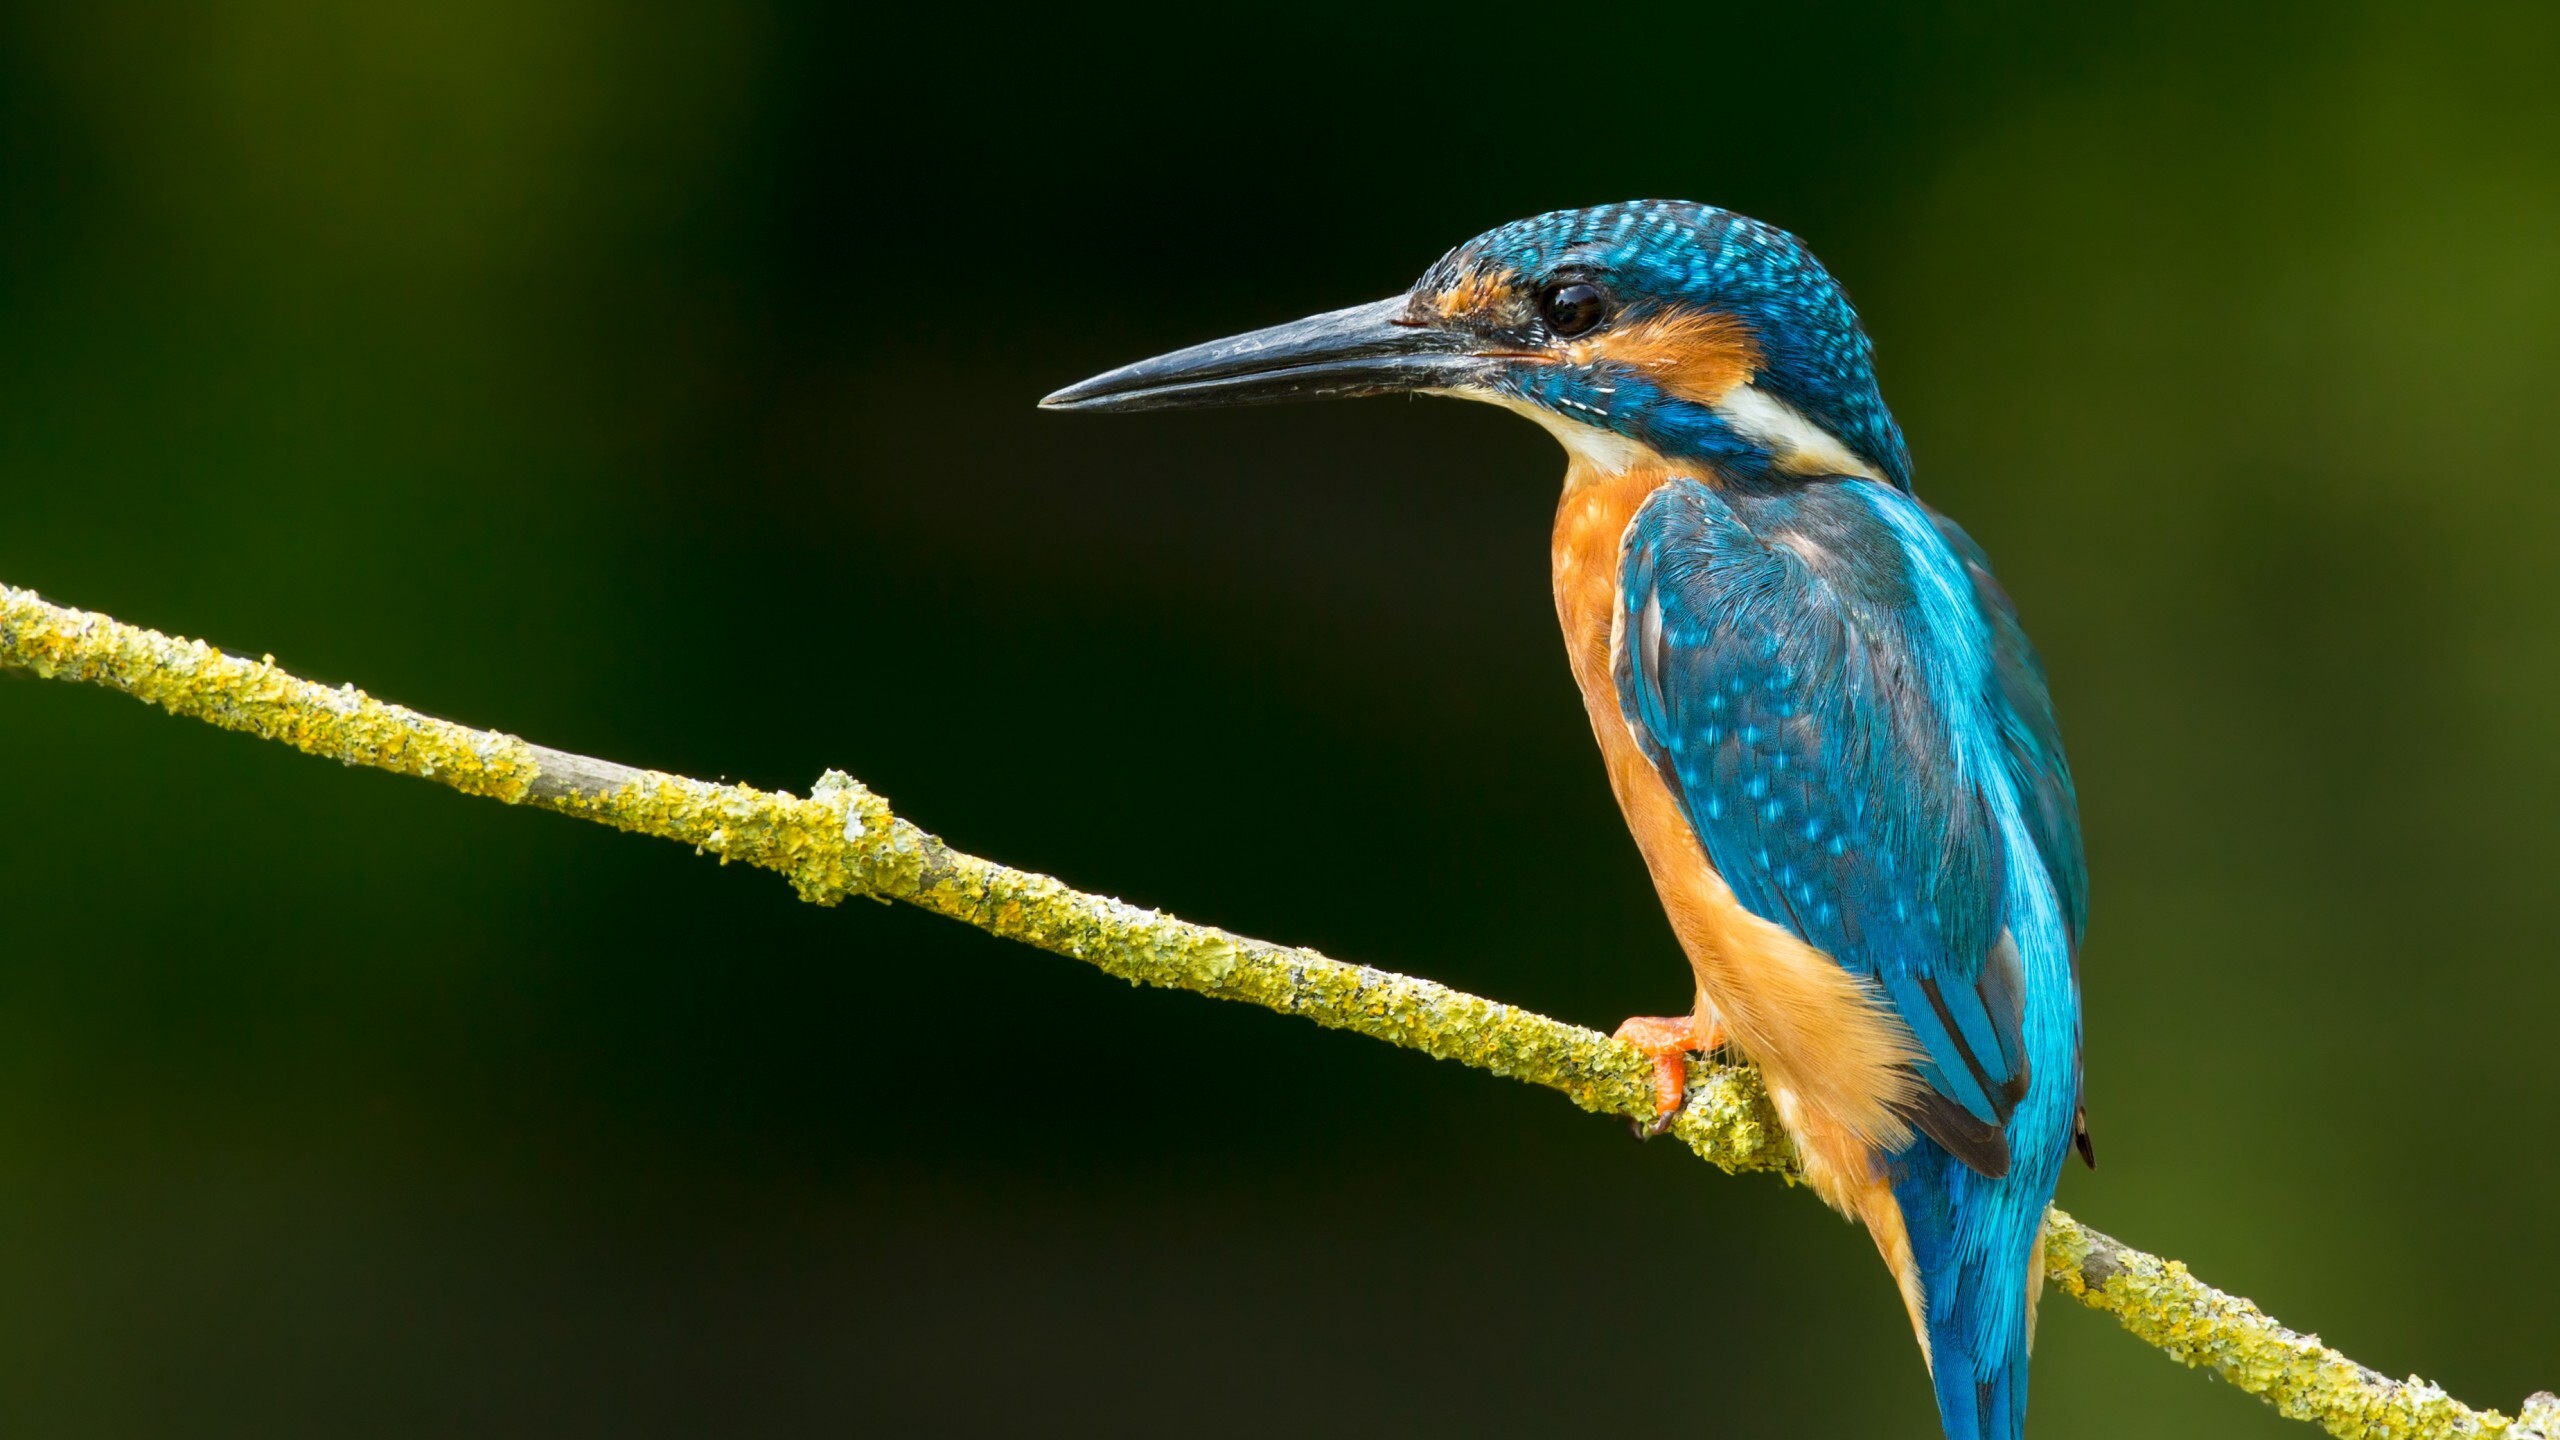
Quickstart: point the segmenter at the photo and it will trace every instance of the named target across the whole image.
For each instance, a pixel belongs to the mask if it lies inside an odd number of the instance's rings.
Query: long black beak
[[[1045,410],[1133,411],[1255,404],[1461,388],[1482,373],[1489,362],[1470,352],[1479,340],[1450,330],[1407,318],[1407,299],[1399,296],[1199,345],[1118,368],[1055,392],[1039,402]]]

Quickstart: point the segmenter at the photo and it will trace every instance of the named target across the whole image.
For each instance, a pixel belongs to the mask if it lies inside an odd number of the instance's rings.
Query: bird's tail
[[[2035,1289],[2042,1276],[2038,1255],[2043,1217],[2058,1166],[2020,1165],[2000,1180],[1982,1177],[1924,1138],[1895,1158],[1893,1192],[1901,1208],[1926,1312],[1914,1318],[1927,1337],[1937,1402],[1947,1440],[2023,1440]]]

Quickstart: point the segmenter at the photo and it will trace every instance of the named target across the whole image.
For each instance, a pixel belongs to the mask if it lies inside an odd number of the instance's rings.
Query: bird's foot
[[[1715,1051],[1725,1042],[1719,1025],[1702,1024],[1696,1016],[1632,1017],[1623,1022],[1612,1037],[1632,1045],[1652,1060],[1654,1068],[1656,1114],[1651,1122],[1638,1122],[1637,1131],[1640,1138],[1652,1138],[1666,1132],[1684,1102],[1689,1054]]]

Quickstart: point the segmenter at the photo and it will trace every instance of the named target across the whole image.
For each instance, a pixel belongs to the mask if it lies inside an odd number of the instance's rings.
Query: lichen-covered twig
[[[1651,1065],[1636,1050],[1597,1032],[1414,978],[1193,924],[957,851],[892,813],[885,801],[840,772],[821,778],[808,798],[673,776],[552,750],[293,677],[268,659],[248,660],[0,586],[0,667],[113,688],[178,715],[288,744],[313,755],[436,781],[468,794],[554,810],[780,872],[804,899],[827,905],[857,893],[902,901],[1138,982],[1253,1003],[1558,1091],[1583,1108],[1642,1120],[1652,1115]],[[2560,1440],[2560,1401],[2537,1394],[2515,1418],[2468,1408],[2423,1381],[2393,1382],[2278,1324],[2248,1302],[2198,1282],[2180,1264],[2133,1250],[2054,1210],[2048,1227],[2047,1272],[2065,1294],[2116,1318],[2136,1336],[2346,1440]],[[1699,1066],[1671,1133],[1723,1170],[1793,1173],[1794,1156],[1753,1070],[1743,1066]]]
[[[2115,1316],[2131,1333],[2191,1366],[2211,1369],[2228,1381],[2266,1400],[2287,1417],[2317,1422],[2335,1436],[2395,1440],[2453,1436],[2505,1437],[2509,1440],[2560,1440],[2560,1398],[2546,1392],[2529,1398],[2516,1418],[2472,1410],[2424,1380],[2393,1381],[2323,1345],[2316,1335],[2300,1335],[2279,1324],[2246,1299],[2226,1294],[2194,1278],[2183,1264],[2140,1252],[2076,1222],[2058,1208],[2048,1212],[2047,1275],[2064,1293]]]

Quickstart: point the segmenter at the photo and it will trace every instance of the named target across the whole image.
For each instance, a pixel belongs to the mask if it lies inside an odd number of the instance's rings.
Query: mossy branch
[[[1652,1114],[1650,1066],[1636,1050],[1599,1033],[1422,980],[1187,922],[960,852],[894,814],[884,800],[844,774],[830,771],[806,798],[648,771],[540,747],[294,677],[268,659],[248,660],[0,586],[0,667],[115,689],[180,716],[282,742],[313,755],[434,781],[471,795],[528,805],[694,846],[697,851],[778,871],[804,900],[828,906],[857,893],[902,901],[1138,982],[1243,1001],[1558,1091],[1583,1109],[1643,1120]],[[2515,1417],[2468,1408],[2422,1380],[2392,1381],[2191,1276],[2183,1266],[2127,1247],[2054,1209],[2048,1227],[2047,1274],[2066,1295],[2114,1317],[2137,1337],[2345,1440],[2560,1440],[2560,1398],[2536,1394]],[[1700,1066],[1670,1133],[1726,1172],[1769,1171],[1794,1180],[1794,1154],[1749,1066]]]

